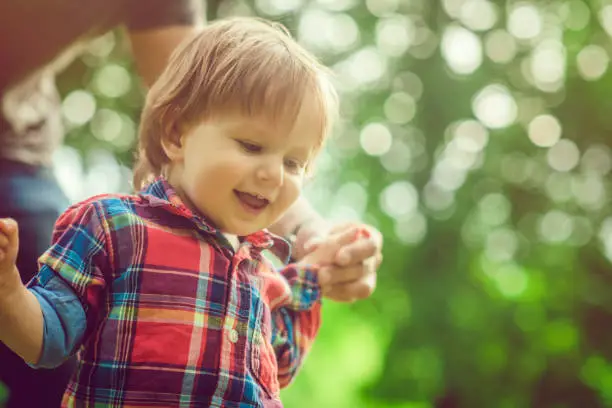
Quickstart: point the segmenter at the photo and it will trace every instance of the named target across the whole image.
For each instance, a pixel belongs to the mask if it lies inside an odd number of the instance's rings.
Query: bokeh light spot
[[[486,126],[492,129],[497,129],[506,127],[510,125],[516,120],[517,114],[517,105],[514,99],[506,87],[494,84],[495,85],[489,85],[482,89],[474,98],[472,104],[472,108],[477,118]]]

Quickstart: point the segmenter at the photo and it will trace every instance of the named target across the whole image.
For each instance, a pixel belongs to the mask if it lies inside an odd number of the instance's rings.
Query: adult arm
[[[205,21],[205,15],[202,0],[128,0],[126,23],[133,54],[138,72],[146,85],[149,86],[154,82],[164,69],[171,54],[183,40],[193,35],[201,29]]]

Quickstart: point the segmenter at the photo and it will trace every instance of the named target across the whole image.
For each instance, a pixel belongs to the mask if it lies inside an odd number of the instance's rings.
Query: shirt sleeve
[[[126,0],[126,22],[129,29],[134,30],[142,30],[175,25],[195,25],[205,20],[204,4],[205,2],[201,0]]]
[[[53,233],[51,246],[39,259],[39,272],[29,284],[30,289],[38,293],[38,298],[42,299],[41,306],[43,307],[47,300],[61,299],[74,305],[72,294],[76,297],[84,313],[86,328],[84,334],[78,338],[75,344],[68,345],[71,352],[77,350],[94,328],[104,305],[107,277],[112,269],[112,252],[110,248],[110,234],[108,228],[101,215],[103,211],[101,202],[87,201],[69,208],[57,221]],[[56,332],[63,325],[80,325],[82,321],[73,321],[84,317],[77,311],[75,315],[70,305],[65,311],[61,308],[54,310],[46,308],[51,320],[48,324],[49,332]],[[63,337],[65,342],[72,335],[64,331]],[[53,316],[55,312],[59,312],[57,316]]]
[[[39,302],[42,310],[44,320],[43,347],[39,361],[31,366],[35,368],[53,368],[62,364],[66,359],[77,351],[86,330],[86,315],[79,299],[74,292],[62,279],[58,277],[47,267],[43,266],[38,277],[38,284],[32,286],[28,289],[35,295]]]
[[[287,387],[295,377],[312,345],[317,334],[321,323],[321,292],[316,271],[312,268],[291,264],[278,271],[288,283],[288,290],[272,302],[271,308],[272,320],[272,344],[277,358],[278,368],[278,379],[281,387]]]

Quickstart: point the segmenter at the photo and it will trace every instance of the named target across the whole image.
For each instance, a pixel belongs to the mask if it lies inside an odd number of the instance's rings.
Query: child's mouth
[[[269,200],[260,196],[236,190],[234,192],[244,208],[249,212],[257,214],[267,207],[269,203]]]

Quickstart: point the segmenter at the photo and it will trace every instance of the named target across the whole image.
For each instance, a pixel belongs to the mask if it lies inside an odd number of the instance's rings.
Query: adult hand
[[[352,230],[356,239],[345,245],[337,252],[334,264],[330,266],[322,266],[319,272],[319,280],[323,289],[323,297],[340,302],[351,302],[369,297],[375,289],[377,276],[377,270],[382,261],[382,247],[383,241],[381,233],[372,226],[353,222],[343,223],[334,225],[321,221],[317,221],[310,224],[303,225],[298,232],[295,242],[296,255],[299,259],[316,249],[317,245],[330,236],[345,233]]]

